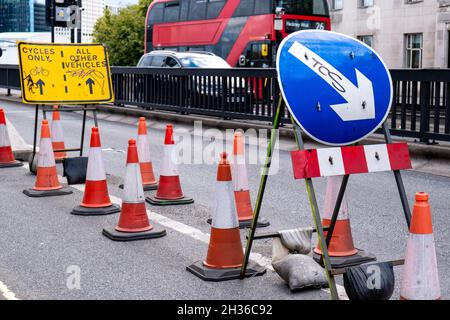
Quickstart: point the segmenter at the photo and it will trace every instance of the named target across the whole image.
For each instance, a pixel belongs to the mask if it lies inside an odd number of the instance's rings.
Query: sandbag
[[[328,285],[325,270],[310,256],[299,254],[289,254],[288,256],[278,261],[272,263],[273,268],[277,273],[287,284],[290,290],[294,292],[299,290],[313,287],[318,288],[324,287]]]
[[[315,287],[320,288],[328,285],[327,279],[324,269],[311,257],[306,255],[311,251],[311,246],[312,228],[296,229],[279,231],[280,238],[274,238],[272,246],[272,265],[275,271],[287,284],[291,291],[295,291],[308,288]]]
[[[278,232],[282,243],[291,253],[308,254],[311,250],[311,241],[313,230],[312,228],[301,228],[296,229],[284,230]]]
[[[70,158],[64,159],[63,164],[63,176],[67,178],[68,185],[75,184],[81,184],[85,183],[86,179],[88,159],[88,157],[74,157]]]
[[[384,262],[380,263],[369,263],[353,267],[347,268],[344,277],[344,288],[350,300],[389,300],[393,293],[395,284],[395,278],[393,270],[393,266],[391,262]]]

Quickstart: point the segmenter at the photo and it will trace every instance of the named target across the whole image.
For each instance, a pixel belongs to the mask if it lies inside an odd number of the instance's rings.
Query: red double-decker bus
[[[265,67],[274,66],[277,46],[287,34],[304,29],[330,29],[330,20],[327,0],[154,0],[149,6],[146,19],[145,46],[145,53],[158,49],[164,49],[178,51],[208,51],[222,57],[232,66],[253,67]]]

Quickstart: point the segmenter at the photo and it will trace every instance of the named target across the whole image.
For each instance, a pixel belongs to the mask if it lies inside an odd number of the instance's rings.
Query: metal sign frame
[[[336,201],[331,220],[330,225],[326,227],[323,226],[318,206],[313,183],[312,178],[306,178],[305,182],[316,231],[318,235],[319,246],[322,252],[321,263],[325,270],[330,291],[330,296],[332,300],[338,300],[339,298],[334,277],[336,275],[344,272],[340,269],[333,269],[331,265],[328,250],[331,240],[338,215],[346,189],[349,178],[348,174],[344,176]],[[268,144],[268,148],[255,206],[252,223],[247,236],[247,241],[241,271],[241,279],[244,279],[252,248],[253,240],[276,237],[276,234],[257,236],[255,233],[261,208],[271,162],[272,155],[276,137],[276,133],[280,125],[280,115],[284,100],[280,94],[280,97],[273,123],[273,127],[270,140]],[[394,175],[408,229],[409,229],[411,220],[411,212],[407,198],[400,170],[393,170]],[[294,132],[297,145],[299,150],[304,150],[304,146],[301,129],[291,115],[291,120],[294,127]],[[388,125],[385,121],[382,126],[386,143],[392,143],[392,139],[390,133]],[[402,264],[402,260],[394,261],[394,265]],[[324,237],[324,229],[327,230],[327,238]]]
[[[83,155],[84,141],[86,123],[87,111],[92,111],[95,126],[98,127],[97,111],[97,107],[89,107],[86,105],[82,106],[78,106],[62,107],[56,111],[63,112],[70,112],[83,111],[83,115],[81,132],[80,143],[80,147],[78,148],[58,149],[52,151],[54,152],[75,152],[79,151],[80,158]],[[36,104],[35,109],[34,133],[33,142],[33,149],[31,157],[29,161],[30,165],[29,168],[30,172],[34,173],[33,163],[36,156],[38,128],[39,124],[39,109],[42,105]],[[48,112],[54,112],[54,108],[47,108],[44,104],[42,107],[43,119],[47,119],[46,114]]]

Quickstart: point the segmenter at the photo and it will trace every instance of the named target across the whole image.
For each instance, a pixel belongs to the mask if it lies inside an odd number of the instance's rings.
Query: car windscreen
[[[184,57],[180,58],[181,63],[183,67],[190,68],[230,68],[230,66],[227,62],[222,59],[218,57],[204,55],[206,56]]]

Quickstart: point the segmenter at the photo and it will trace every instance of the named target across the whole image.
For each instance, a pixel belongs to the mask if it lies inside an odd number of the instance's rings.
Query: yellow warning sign
[[[31,104],[54,104],[58,103],[73,104],[90,104],[114,101],[110,71],[106,49],[102,44],[78,44],[34,43],[18,42],[20,72],[23,102]]]

